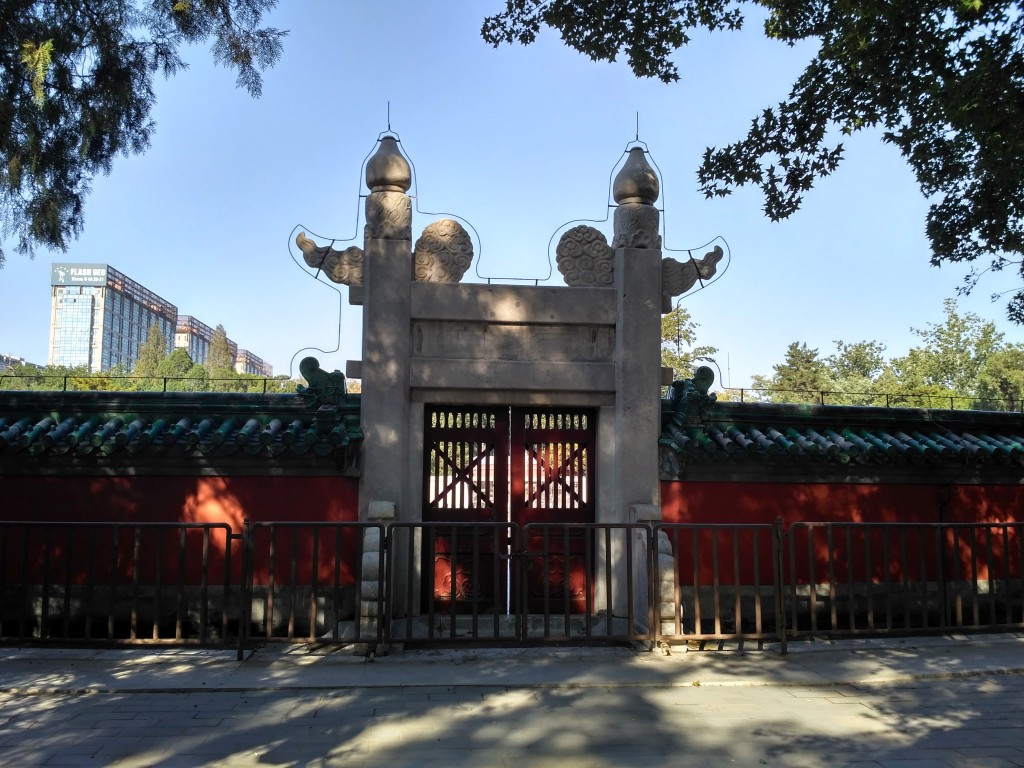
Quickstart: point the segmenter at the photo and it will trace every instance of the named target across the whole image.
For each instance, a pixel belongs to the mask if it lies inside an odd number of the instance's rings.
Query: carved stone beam
[[[698,279],[707,280],[715,275],[718,263],[724,256],[724,252],[719,245],[699,259],[692,258],[682,263],[671,257],[662,259],[662,291],[664,302],[670,303],[671,298],[681,295],[690,289]]]
[[[296,244],[302,252],[304,260],[308,266],[321,270],[333,282],[350,286],[359,286],[363,285],[364,261],[364,252],[357,246],[352,246],[342,251],[336,250],[328,246],[317,246],[315,242],[306,237],[304,232],[300,232],[296,238]]]

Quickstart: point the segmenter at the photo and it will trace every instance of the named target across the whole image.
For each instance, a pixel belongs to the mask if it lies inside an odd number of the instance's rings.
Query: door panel
[[[522,527],[526,552],[524,569],[527,612],[583,613],[587,607],[586,587],[593,558],[591,538],[585,529],[571,525],[593,523],[595,519],[595,412],[586,408],[512,409],[510,486],[511,520]],[[530,525],[549,524],[542,529]]]
[[[461,612],[482,610],[503,602],[509,591],[509,558],[518,543],[526,548],[515,569],[525,581],[511,586],[517,607],[533,612],[583,613],[588,605],[586,590],[593,561],[592,535],[579,525],[595,522],[595,454],[596,414],[594,410],[566,408],[517,408],[431,405],[425,409],[423,522],[459,524],[431,528],[425,540],[423,564],[432,608]],[[510,530],[524,530],[521,542],[510,541]],[[473,527],[471,524],[512,523],[499,529],[492,525]]]
[[[506,522],[508,511],[508,408],[434,405],[425,409],[423,522],[476,523]],[[424,572],[433,581],[430,590],[435,608],[457,612],[488,609],[498,599],[503,605],[507,582],[504,555],[508,548],[507,533],[498,534],[492,527],[443,526],[432,530],[424,543]]]

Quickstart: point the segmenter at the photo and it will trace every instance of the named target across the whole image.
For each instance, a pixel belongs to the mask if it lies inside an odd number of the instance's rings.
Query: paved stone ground
[[[117,691],[93,693],[0,693],[0,764],[7,766],[388,766],[559,766],[829,766],[903,768],[937,766],[1024,767],[1024,675],[1003,673],[923,679],[891,684],[816,686],[787,685],[671,686],[620,684],[607,686],[467,685],[228,691]]]

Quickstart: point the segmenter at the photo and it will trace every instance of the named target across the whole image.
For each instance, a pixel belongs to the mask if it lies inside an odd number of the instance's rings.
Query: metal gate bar
[[[0,522],[0,642],[134,644],[150,643],[223,645],[228,644],[240,581],[233,573],[233,549],[243,539],[225,524],[175,523],[22,522]]]
[[[382,643],[387,612],[385,608],[386,530],[380,523],[283,521],[271,522],[247,522],[244,526],[245,554],[241,618],[243,626],[241,643],[246,646],[257,637],[264,642],[323,643],[367,643],[373,648]],[[379,543],[374,549],[365,545],[369,531]]]
[[[932,524],[902,523],[807,523],[794,523],[788,531],[789,565],[784,593],[789,605],[790,622],[789,637],[884,635],[971,629],[999,630],[1024,628],[1024,523]]]
[[[771,524],[688,524],[658,523],[653,526],[654,541],[665,535],[671,555],[664,563],[656,550],[653,559],[655,601],[658,606],[657,626],[659,640],[669,643],[709,640],[779,640],[785,646],[785,613],[782,600],[782,523]]]
[[[516,559],[520,575],[520,596],[518,608],[525,631],[522,641],[565,642],[614,642],[651,641],[656,630],[654,619],[654,574],[647,554],[651,552],[652,532],[650,526],[640,523],[533,523],[523,526]],[[595,578],[595,560],[603,562],[602,578]],[[530,592],[531,585],[542,590],[539,601]],[[539,632],[533,628],[537,613],[540,617]],[[643,611],[638,613],[637,596],[642,599]],[[596,599],[599,585],[604,600]]]
[[[521,632],[517,616],[509,613],[508,599],[511,546],[518,538],[518,526],[504,522],[424,522],[420,523],[396,523],[390,526],[387,541],[389,594],[392,600],[388,642],[412,643],[516,642]]]

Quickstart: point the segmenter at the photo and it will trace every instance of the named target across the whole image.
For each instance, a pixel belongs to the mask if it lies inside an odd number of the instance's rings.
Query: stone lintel
[[[452,402],[475,405],[528,406],[540,406],[601,407],[614,405],[614,394],[610,392],[603,393],[588,391],[577,392],[569,391],[562,392],[548,391],[498,391],[475,389],[448,389],[424,388],[412,390],[411,397],[414,402],[425,403]]]
[[[412,359],[410,371],[410,384],[415,389],[492,389],[498,391],[584,392],[588,391],[614,393],[615,385],[615,366],[610,363],[578,363],[532,362],[500,360]]]
[[[564,363],[610,363],[614,361],[614,328],[610,326],[543,324],[424,320],[414,320],[412,324],[412,353],[414,357],[424,359],[495,360]]]
[[[616,294],[614,288],[582,288],[467,284],[416,283],[412,283],[411,314],[413,318],[427,320],[474,321],[482,320],[501,323],[543,323],[567,325],[616,325]]]

